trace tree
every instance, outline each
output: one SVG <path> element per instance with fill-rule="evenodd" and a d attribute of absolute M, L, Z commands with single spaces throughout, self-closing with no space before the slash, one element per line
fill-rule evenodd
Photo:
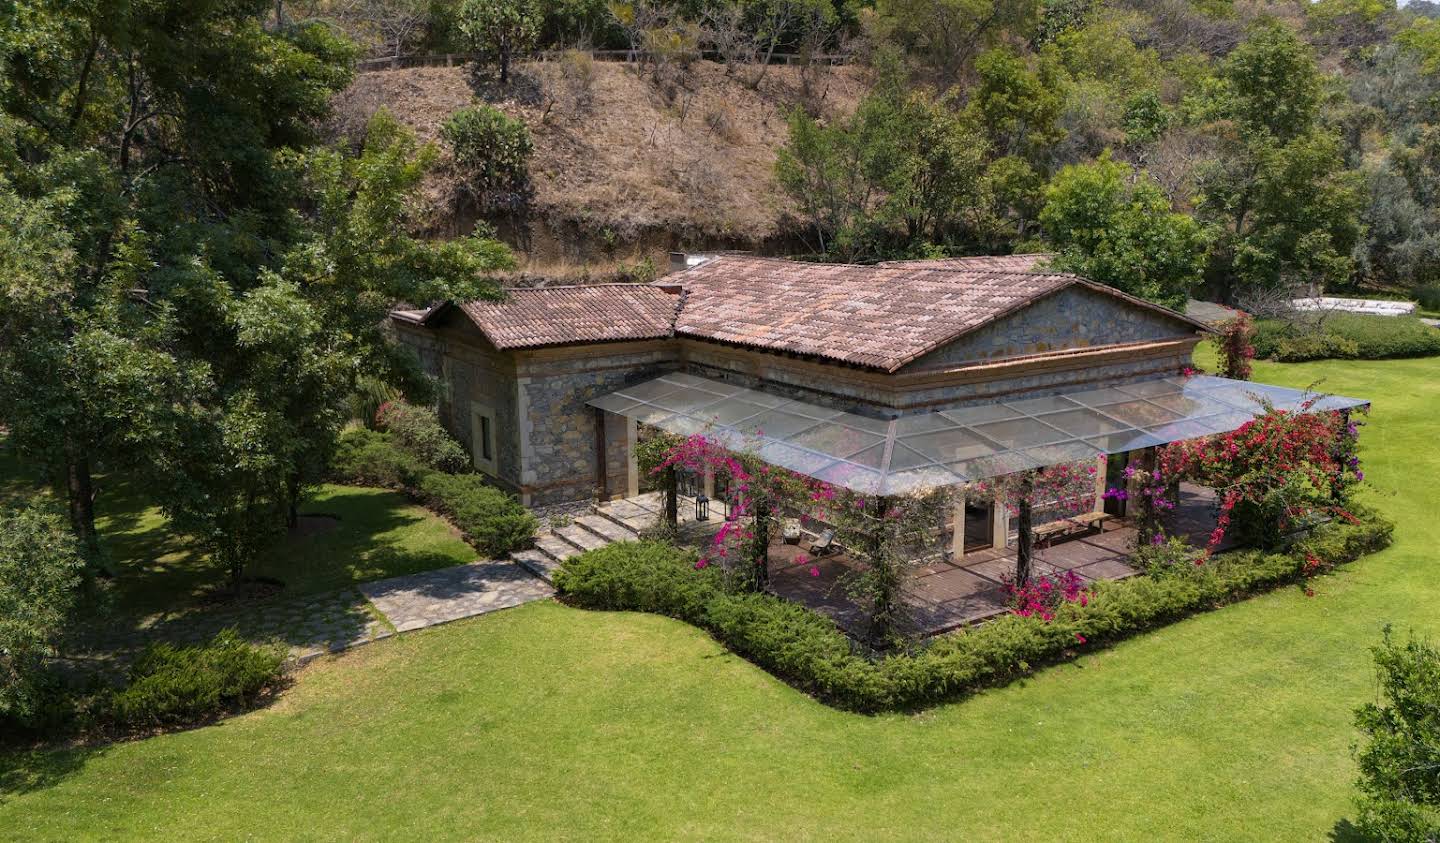
<path fill-rule="evenodd" d="M 1224 63 L 1218 113 L 1229 121 L 1219 123 L 1220 155 L 1200 169 L 1198 180 L 1197 214 L 1215 230 L 1209 273 L 1222 295 L 1233 297 L 1240 290 L 1288 288 L 1304 284 L 1319 288 L 1348 280 L 1352 268 L 1351 251 L 1360 234 L 1357 218 L 1363 204 L 1360 175 L 1346 170 L 1339 141 L 1316 124 L 1321 84 L 1311 51 L 1285 26 L 1272 22 L 1259 25 Z"/>
<path fill-rule="evenodd" d="M 1091 164 L 1071 165 L 1061 170 L 1047 187 L 1040 221 L 1057 254 L 1052 263 L 1057 268 L 1073 272 L 1166 306 L 1182 310 L 1190 292 L 1203 278 L 1207 245 L 1200 226 L 1187 215 L 1173 212 L 1162 191 L 1144 175 L 1106 156 Z"/>
<path fill-rule="evenodd" d="M 826 127 L 798 109 L 790 117 L 790 139 L 777 158 L 777 179 L 802 207 L 822 252 L 846 260 L 903 252 L 945 242 L 979 201 L 985 141 L 948 98 L 937 98 L 926 90 L 908 91 L 898 65 L 882 65 L 881 79 L 851 119 Z"/>
<path fill-rule="evenodd" d="M 0 504 L 0 723 L 8 719 L 23 720 L 33 711 L 35 700 L 35 681 L 45 658 L 54 655 L 57 638 L 74 607 L 84 564 L 80 546 L 60 515 L 41 497 L 22 505 Z"/>
<path fill-rule="evenodd" d="M 541 17 L 535 0 L 465 0 L 460 17 L 460 30 L 477 47 L 493 57 L 498 62 L 501 84 L 508 83 L 511 63 L 514 57 L 525 54 L 534 47 L 538 36 Z"/>
<path fill-rule="evenodd" d="M 10 4 L 0 15 L 0 207 L 7 270 L 0 282 L 0 416 L 22 453 L 65 479 L 73 525 L 93 559 L 96 555 L 91 471 L 102 460 L 117 466 L 142 464 L 150 450 L 171 446 L 174 427 L 166 418 L 203 376 L 201 358 L 209 345 L 202 325 L 195 323 L 218 272 L 243 285 L 256 277 L 258 258 L 281 247 L 292 230 L 284 180 L 274 157 L 281 147 L 309 143 L 332 93 L 348 82 L 352 51 L 317 25 L 269 32 L 261 24 L 267 2 L 173 1 L 136 6 L 119 2 Z"/>
<path fill-rule="evenodd" d="M 875 7 L 879 32 L 885 40 L 897 45 L 909 55 L 917 57 L 936 73 L 938 85 L 943 89 L 962 80 L 978 54 L 1013 34 L 1023 38 L 1038 23 L 1040 3 L 1035 0 L 879 0 Z"/>
<path fill-rule="evenodd" d="M 1367 839 L 1420 841 L 1440 839 L 1440 722 L 1440 651 L 1430 642 L 1411 637 L 1403 643 L 1395 641 L 1387 625 L 1382 643 L 1373 649 L 1379 699 L 1355 710 L 1356 724 L 1366 741 L 1355 753 L 1359 769 L 1358 827 Z"/>

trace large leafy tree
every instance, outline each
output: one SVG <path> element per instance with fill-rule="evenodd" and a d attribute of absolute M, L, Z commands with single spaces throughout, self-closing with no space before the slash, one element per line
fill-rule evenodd
<path fill-rule="evenodd" d="M 206 376 L 195 361 L 214 349 L 201 321 L 213 306 L 217 277 L 241 287 L 254 282 L 260 265 L 292 236 L 291 191 L 275 159 L 277 149 L 310 142 L 331 93 L 348 79 L 347 50 L 318 27 L 271 33 L 260 25 L 267 2 L 232 0 L 77 3 L 31 0 L 0 8 L 0 210 L 6 217 L 0 233 L 11 269 L 1 281 L 0 421 L 10 427 L 21 450 L 65 477 L 74 527 L 94 557 L 92 468 L 97 460 L 137 463 L 163 435 L 179 396 L 196 394 L 194 379 Z"/>
<path fill-rule="evenodd" d="M 897 254 L 945 243 L 979 201 L 985 141 L 948 98 L 938 98 L 924 89 L 908 91 L 898 67 L 892 64 L 852 118 L 827 127 L 799 110 L 791 115 L 790 138 L 777 160 L 778 179 L 801 207 L 822 252 L 848 261 Z"/>
<path fill-rule="evenodd" d="M 1197 211 L 1216 231 L 1209 270 L 1222 295 L 1243 295 L 1249 290 L 1282 288 L 1305 284 L 1320 286 L 1348 281 L 1352 268 L 1351 251 L 1361 233 L 1357 218 L 1363 204 L 1360 175 L 1346 169 L 1339 140 L 1318 124 L 1320 80 L 1311 50 L 1281 23 L 1262 23 L 1226 60 L 1218 110 L 1227 120 L 1218 124 L 1219 155 L 1199 170 Z"/>
<path fill-rule="evenodd" d="M 75 531 L 95 550 L 90 470 L 97 462 L 143 474 L 165 509 L 197 534 L 236 577 L 318 471 L 342 420 L 338 406 L 359 374 L 398 371 L 398 358 L 379 334 L 385 308 L 392 303 L 489 292 L 488 272 L 509 260 L 503 247 L 482 237 L 431 245 L 412 236 L 412 193 L 434 154 L 382 118 L 359 156 L 319 148 L 315 130 L 333 93 L 349 79 L 350 48 L 316 27 L 267 30 L 260 22 L 269 4 L 255 0 L 29 3 L 8 6 L 0 36 L 0 162 L 0 339 L 0 417 L 24 453 L 66 476 Z"/>
<path fill-rule="evenodd" d="M 1164 194 L 1147 176 L 1105 156 L 1092 164 L 1072 165 L 1061 170 L 1046 189 L 1046 204 L 1039 218 L 1058 255 L 1051 261 L 1057 268 L 1074 272 L 1166 306 L 1182 309 L 1190 293 L 1203 278 L 1207 246 L 1201 227 L 1189 216 L 1174 212 Z"/>
<path fill-rule="evenodd" d="M 511 63 L 518 56 L 522 56 L 534 47 L 539 33 L 542 17 L 539 7 L 533 0 L 466 0 L 461 7 L 459 25 L 462 32 L 476 47 L 482 50 L 499 65 L 499 81 L 503 84 L 508 83 Z"/>

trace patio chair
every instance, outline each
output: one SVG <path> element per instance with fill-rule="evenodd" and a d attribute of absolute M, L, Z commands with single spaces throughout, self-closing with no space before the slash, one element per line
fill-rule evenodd
<path fill-rule="evenodd" d="M 810 547 L 810 552 L 812 556 L 820 556 L 835 552 L 834 540 L 836 534 L 833 528 L 827 529 L 820 533 Z"/>

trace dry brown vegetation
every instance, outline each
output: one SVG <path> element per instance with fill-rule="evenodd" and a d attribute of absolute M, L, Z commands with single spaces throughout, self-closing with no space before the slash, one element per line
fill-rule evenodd
<path fill-rule="evenodd" d="M 788 202 L 773 178 L 775 155 L 787 136 L 785 116 L 795 106 L 830 115 L 851 113 L 866 90 L 864 71 L 854 67 L 812 69 L 808 87 L 798 67 L 773 66 L 755 90 L 720 64 L 699 61 L 661 81 L 631 65 L 570 59 L 524 65 L 506 90 L 476 77 L 470 68 L 420 68 L 361 74 L 337 105 L 337 128 L 351 134 L 382 104 L 425 139 L 434 140 L 449 114 L 476 101 L 486 101 L 529 124 L 536 147 L 531 164 L 534 192 L 528 221 L 502 223 L 499 229 L 535 262 L 603 263 L 615 256 L 651 253 L 684 245 L 758 245 L 783 235 Z M 455 172 L 443 162 L 431 179 L 428 192 L 436 209 L 436 232 L 452 233 L 470 225 Z"/>

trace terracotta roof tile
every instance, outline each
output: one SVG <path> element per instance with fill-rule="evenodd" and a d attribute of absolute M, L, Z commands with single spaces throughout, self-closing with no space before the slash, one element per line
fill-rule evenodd
<path fill-rule="evenodd" d="M 904 264 L 865 266 L 803 263 L 774 259 L 726 256 L 669 278 L 684 284 L 687 298 L 675 325 L 677 334 L 814 356 L 891 371 L 967 332 L 1080 279 L 1069 274 L 950 270 Z"/>
<path fill-rule="evenodd" d="M 1049 253 L 989 256 L 978 256 L 881 262 L 879 266 L 901 266 L 915 268 L 1016 272 L 1033 272 L 1037 264 L 1052 257 Z"/>
<path fill-rule="evenodd" d="M 458 304 L 499 350 L 581 343 L 670 337 L 680 297 L 677 290 L 658 286 L 627 284 L 595 285 L 507 289 L 504 301 L 474 301 Z"/>

